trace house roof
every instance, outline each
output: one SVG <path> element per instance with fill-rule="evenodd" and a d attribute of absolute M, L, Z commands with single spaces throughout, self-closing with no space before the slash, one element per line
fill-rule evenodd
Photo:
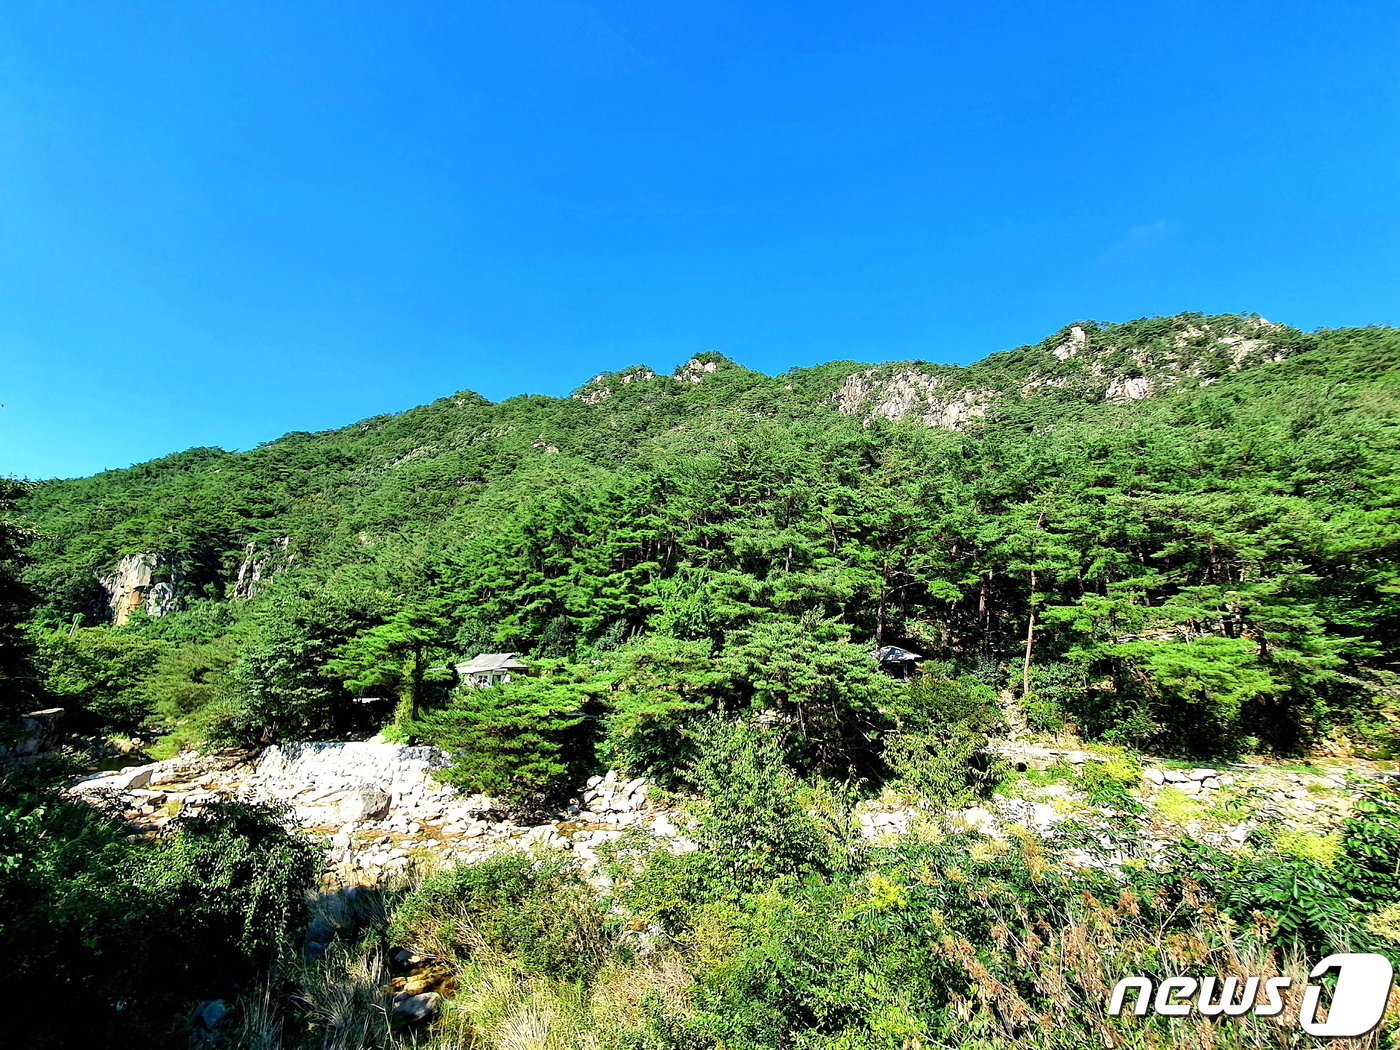
<path fill-rule="evenodd" d="M 522 671 L 527 669 L 527 665 L 516 659 L 514 653 L 497 653 L 493 654 L 479 654 L 469 661 L 455 666 L 459 674 L 468 674 L 495 671 Z"/>
<path fill-rule="evenodd" d="M 921 655 L 896 646 L 883 646 L 876 650 L 875 655 L 878 662 L 883 663 L 917 661 L 924 659 Z"/>

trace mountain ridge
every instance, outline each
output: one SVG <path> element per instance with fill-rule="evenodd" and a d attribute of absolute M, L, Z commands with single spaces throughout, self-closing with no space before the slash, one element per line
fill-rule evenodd
<path fill-rule="evenodd" d="M 26 503 L 41 538 L 41 590 L 55 614 L 130 606 L 131 598 L 99 595 L 95 581 L 117 572 L 122 558 L 161 559 L 182 581 L 186 598 L 250 597 L 257 562 L 312 561 L 336 538 L 342 556 L 357 559 L 389 535 L 424 537 L 476 504 L 510 513 L 537 492 L 569 485 L 569 477 L 600 479 L 671 457 L 698 429 L 711 429 L 724 441 L 774 428 L 836 433 L 847 420 L 863 429 L 911 425 L 952 432 L 992 432 L 1006 426 L 1041 428 L 1227 382 L 1233 377 L 1256 377 L 1369 329 L 1305 332 L 1252 315 L 1185 314 L 1117 323 L 1082 321 L 1063 326 L 1038 343 L 1003 351 L 965 366 L 909 361 L 874 364 L 842 360 L 766 376 L 713 351 L 695 355 L 666 377 L 641 364 L 597 375 L 565 397 L 525 394 L 493 402 L 467 389 L 397 413 L 384 413 L 317 433 L 293 431 L 244 452 L 201 447 L 86 478 L 33 483 Z M 479 526 L 461 523 L 452 534 L 465 535 Z"/>

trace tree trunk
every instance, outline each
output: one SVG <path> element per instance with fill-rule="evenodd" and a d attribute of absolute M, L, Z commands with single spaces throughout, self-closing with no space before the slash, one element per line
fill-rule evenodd
<path fill-rule="evenodd" d="M 1026 696 L 1029 692 L 1029 683 L 1035 624 L 1035 610 L 1034 601 L 1038 582 L 1036 571 L 1033 566 L 1030 570 L 1030 584 L 1028 600 L 1028 621 L 1023 666 L 1022 687 L 1022 697 Z M 1038 516 L 1036 524 L 1036 535 L 1041 534 L 1046 514 L 1042 508 Z"/>
<path fill-rule="evenodd" d="M 1030 573 L 1030 593 L 1028 607 L 1028 621 L 1023 666 L 1022 697 L 1026 696 L 1029 692 L 1029 681 L 1032 656 L 1035 622 L 1035 613 L 1034 600 L 1037 583 L 1036 571 L 1032 569 Z"/>
<path fill-rule="evenodd" d="M 410 719 L 415 722 L 419 719 L 423 677 L 423 650 L 416 647 L 410 655 L 410 680 L 409 685 Z"/>

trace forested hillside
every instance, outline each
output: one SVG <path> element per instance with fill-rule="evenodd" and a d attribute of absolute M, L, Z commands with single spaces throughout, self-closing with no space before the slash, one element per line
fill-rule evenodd
<path fill-rule="evenodd" d="M 80 694 L 91 725 L 248 740 L 342 731 L 368 709 L 352 697 L 394 693 L 412 707 L 442 697 L 448 659 L 494 648 L 562 662 L 486 711 L 445 711 L 455 733 L 503 717 L 572 733 L 579 712 L 609 716 L 611 746 L 629 748 L 703 708 L 771 708 L 800 723 L 809 761 L 877 768 L 879 732 L 892 724 L 886 685 L 867 654 L 875 643 L 904 646 L 950 677 L 972 675 L 1014 699 L 1030 727 L 1177 751 L 1295 750 L 1323 742 L 1388 755 L 1396 710 L 1394 648 L 1399 622 L 1400 331 L 1374 328 L 1304 333 L 1255 318 L 1184 316 L 1111 325 L 1082 324 L 971 366 L 831 364 L 768 378 L 716 355 L 701 355 L 667 378 L 640 367 L 594 378 L 570 398 L 522 396 L 495 405 L 469 392 L 322 434 L 293 433 L 243 454 L 200 448 L 91 478 L 33 484 L 23 508 L 37 536 L 27 578 L 41 604 L 36 642 L 47 654 L 50 692 Z M 117 598 L 98 583 L 123 557 L 140 554 L 170 586 L 165 603 L 114 631 L 103 627 Z M 93 693 L 88 679 L 125 660 L 142 674 Z"/>
<path fill-rule="evenodd" d="M 86 479 L 0 485 L 0 747 L 18 710 L 60 708 L 71 746 L 37 765 L 0 759 L 0 984 L 42 989 L 62 1010 L 16 1009 L 13 1031 L 27 1046 L 205 1046 L 260 1050 L 423 1047 L 427 1050 L 918 1050 L 935 1047 L 1266 1047 L 1296 1044 L 1304 974 L 1331 951 L 1400 955 L 1400 799 L 1383 768 L 1400 750 L 1400 329 L 1299 331 L 1251 317 L 1188 315 L 1066 329 L 971 366 L 835 363 L 769 377 L 708 353 L 664 377 L 639 366 L 592 379 L 569 398 L 519 397 L 495 405 L 469 392 L 330 432 L 291 434 L 244 453 L 202 448 Z M 1237 1010 L 1178 1017 L 1114 1014 L 1111 989 L 1125 976 L 1183 974 L 1249 977 Z M 250 773 L 261 744 L 280 771 L 342 752 L 375 756 L 374 775 L 306 782 Z M 479 652 L 519 654 L 529 673 L 471 689 L 453 666 Z M 1259 979 L 1293 978 L 1286 1011 L 1249 1017 Z M 1381 1025 L 1348 1045 L 1379 1050 L 1397 1034 L 1397 992 Z M 163 760 L 73 784 L 83 771 L 155 757 Z M 410 785 L 405 753 L 424 769 L 439 780 Z M 920 658 L 881 667 L 878 647 Z"/>

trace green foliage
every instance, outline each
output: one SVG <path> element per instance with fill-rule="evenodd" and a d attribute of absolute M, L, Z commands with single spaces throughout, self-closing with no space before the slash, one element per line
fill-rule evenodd
<path fill-rule="evenodd" d="M 1159 815 L 1175 823 L 1182 825 L 1205 816 L 1206 805 L 1169 784 L 1163 786 L 1154 799 L 1154 805 Z"/>
<path fill-rule="evenodd" d="M 788 728 L 789 757 L 802 768 L 839 772 L 861 768 L 862 760 L 869 761 L 868 740 L 882 719 L 881 708 L 899 688 L 875 666 L 868 648 L 849 641 L 849 631 L 837 623 L 806 616 L 798 620 L 764 621 L 728 635 L 717 665 L 733 680 L 737 692 L 752 710 L 759 711 Z"/>
<path fill-rule="evenodd" d="M 181 746 L 231 739 L 235 732 L 236 711 L 229 687 L 229 676 L 238 654 L 237 640 L 230 636 L 221 636 L 211 641 L 191 644 L 163 652 L 143 686 L 151 699 L 156 724 L 165 731 L 162 755 L 170 754 Z"/>
<path fill-rule="evenodd" d="M 536 676 L 485 688 L 459 688 L 446 707 L 426 713 L 419 720 L 403 723 L 407 729 L 425 741 L 449 750 L 454 761 L 439 774 L 446 782 L 517 804 L 543 801 L 574 785 L 580 772 L 590 766 L 595 724 L 586 711 L 602 686 L 588 667 L 560 662 L 539 664 Z"/>
<path fill-rule="evenodd" d="M 1367 790 L 1356 799 L 1353 812 L 1343 826 L 1341 852 L 1336 865 L 1338 879 L 1347 892 L 1362 901 L 1364 906 L 1373 908 L 1400 903 L 1400 791 L 1393 786 L 1376 786 Z"/>
<path fill-rule="evenodd" d="M 41 694 L 40 681 L 33 664 L 32 644 L 22 625 L 35 604 L 32 592 L 21 577 L 21 571 L 29 562 L 28 548 L 31 534 L 19 518 L 18 505 L 25 492 L 22 486 L 8 478 L 0 478 L 0 723 L 8 724 L 13 715 L 28 708 Z"/>
<path fill-rule="evenodd" d="M 692 718 L 719 703 L 731 683 L 728 671 L 716 666 L 711 642 L 652 636 L 622 647 L 601 662 L 608 682 L 606 699 L 609 710 L 599 755 L 608 765 L 648 777 L 657 783 L 673 785 L 694 756 L 687 727 Z"/>
<path fill-rule="evenodd" d="M 702 850 L 677 854 L 651 843 L 633 848 L 625 834 L 610 850 L 609 874 L 620 882 L 618 899 L 632 913 L 649 922 L 658 923 L 671 935 L 687 932 L 692 928 L 705 905 L 714 903 L 712 890 L 721 875 L 718 859 L 712 852 Z"/>
<path fill-rule="evenodd" d="M 273 806 L 239 801 L 227 801 L 175 819 L 171 833 L 151 860 L 147 879 L 154 891 L 177 903 L 182 913 L 209 931 L 206 951 L 265 963 L 287 946 L 305 923 L 305 895 L 320 867 L 320 854 L 308 841 L 288 831 L 288 811 Z"/>
<path fill-rule="evenodd" d="M 434 657 L 445 657 L 452 632 L 443 602 L 429 598 L 412 600 L 406 603 L 385 622 L 368 628 L 345 643 L 326 667 L 331 674 L 343 679 L 346 687 L 358 691 L 390 689 L 400 697 L 399 720 L 410 722 L 417 719 L 428 682 L 448 680 L 446 670 L 435 666 Z"/>
<path fill-rule="evenodd" d="M 1282 854 L 1317 867 L 1329 869 L 1335 867 L 1342 844 L 1342 839 L 1339 833 L 1322 834 L 1294 829 L 1282 829 L 1275 835 L 1274 846 Z"/>
<path fill-rule="evenodd" d="M 986 795 L 1007 773 L 1007 765 L 985 751 L 991 734 L 1003 724 L 994 689 L 970 675 L 942 678 L 929 670 L 900 694 L 894 712 L 895 728 L 885 736 L 883 757 L 890 770 L 893 786 L 913 799 L 924 799 L 948 807 L 960 807 Z"/>
<path fill-rule="evenodd" d="M 305 896 L 319 861 L 311 847 L 288 834 L 272 813 L 235 803 L 211 805 L 202 816 L 182 819 L 166 837 L 152 844 L 127 842 L 122 825 L 81 803 L 58 796 L 37 779 L 12 772 L 0 779 L 0 903 L 6 918 L 0 925 L 0 979 L 8 989 L 43 988 L 63 1009 L 18 1011 L 7 1020 L 7 1038 L 27 1047 L 58 1049 L 75 1045 L 176 1047 L 185 1045 L 184 1014 L 192 1000 L 229 995 L 262 972 L 304 922 Z M 140 960 L 160 960 L 159 982 Z"/>
<path fill-rule="evenodd" d="M 1398 727 L 1380 683 L 1400 632 L 1397 385 L 1400 334 L 1386 327 L 1303 333 L 1249 316 L 1184 315 L 1114 324 L 1087 322 L 964 369 L 910 362 L 868 368 L 845 362 L 768 377 L 727 362 L 673 379 L 636 368 L 604 377 L 572 398 L 519 397 L 494 405 L 468 392 L 322 434 L 294 433 L 243 454 L 204 448 L 93 477 L 14 490 L 35 530 L 32 561 L 22 568 L 53 624 L 94 607 L 96 577 L 124 553 L 158 551 L 179 567 L 189 611 L 132 625 L 141 636 L 193 648 L 229 635 L 241 653 L 228 693 L 232 714 L 207 719 L 233 733 L 336 733 L 346 691 L 399 696 L 407 719 L 437 699 L 443 665 L 475 648 L 510 648 L 537 658 L 592 660 L 641 646 L 634 668 L 619 667 L 604 747 L 611 758 L 659 775 L 687 717 L 713 710 L 766 709 L 789 726 L 790 759 L 803 769 L 874 776 L 891 691 L 867 658 L 871 641 L 902 644 L 932 658 L 999 664 L 1035 730 L 1079 732 L 1131 746 L 1209 753 L 1251 736 L 1265 749 L 1292 753 L 1337 730 L 1386 755 Z M 967 396 L 988 409 L 959 432 L 878 418 L 879 383 L 896 375 L 929 378 L 929 412 Z M 284 588 L 341 608 L 307 652 L 266 623 Z M 1110 384 L 1131 376 L 1149 381 L 1153 397 L 1110 404 Z M 275 577 L 226 600 L 253 561 Z"/>
<path fill-rule="evenodd" d="M 717 864 L 716 889 L 728 895 L 750 891 L 756 879 L 825 870 L 829 863 L 829 846 L 818 821 L 804 810 L 797 796 L 798 781 L 784 761 L 785 748 L 776 730 L 746 722 L 730 722 L 716 715 L 697 722 L 693 728 L 697 756 L 687 775 L 703 800 L 694 837 L 714 855 Z"/>
<path fill-rule="evenodd" d="M 591 889 L 578 878 L 576 870 L 563 860 L 553 859 L 538 862 L 523 854 L 498 855 L 476 864 L 456 866 L 432 876 L 398 906 L 388 933 L 393 941 L 462 964 L 481 951 L 512 956 L 529 972 L 570 980 L 590 977 L 601 964 L 608 939 L 604 918 Z"/>
<path fill-rule="evenodd" d="M 110 728 L 128 732 L 141 728 L 151 714 L 152 701 L 145 684 L 157 663 L 174 649 L 170 642 L 102 627 L 34 631 L 36 661 L 43 674 L 43 687 L 50 701 L 64 708 L 75 729 Z"/>
<path fill-rule="evenodd" d="M 1371 951 L 1373 942 L 1356 921 L 1355 904 L 1329 862 L 1331 850 L 1288 848 L 1298 843 L 1285 841 L 1285 848 L 1227 852 L 1187 838 L 1173 844 L 1166 858 L 1168 867 L 1139 870 L 1138 884 L 1152 892 L 1163 893 L 1164 880 L 1171 882 L 1177 872 L 1189 872 L 1199 888 L 1195 896 L 1211 900 L 1236 925 L 1235 938 L 1244 944 L 1260 947 L 1271 944 L 1283 952 L 1313 959 L 1335 951 Z"/>
<path fill-rule="evenodd" d="M 1130 812 L 1138 812 L 1142 808 L 1132 793 L 1142 785 L 1142 766 L 1135 756 L 1122 750 L 1103 761 L 1085 762 L 1080 778 L 1081 785 L 1093 804 Z"/>
<path fill-rule="evenodd" d="M 240 650 L 227 682 L 231 708 L 225 733 L 236 742 L 248 744 L 327 737 L 365 729 L 365 705 L 355 703 L 353 695 L 326 667 L 371 619 L 355 602 L 356 595 L 333 592 L 316 595 L 280 593 L 262 608 L 253 623 L 253 634 Z"/>

